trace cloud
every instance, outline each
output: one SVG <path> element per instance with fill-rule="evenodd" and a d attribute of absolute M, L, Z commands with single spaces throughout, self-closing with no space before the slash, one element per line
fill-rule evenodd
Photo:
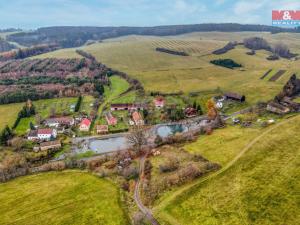
<path fill-rule="evenodd" d="M 183 0 L 176 0 L 174 7 L 175 11 L 178 11 L 182 13 L 187 14 L 199 12 L 203 12 L 207 10 L 206 5 L 200 3 L 196 3 L 190 2 Z"/>

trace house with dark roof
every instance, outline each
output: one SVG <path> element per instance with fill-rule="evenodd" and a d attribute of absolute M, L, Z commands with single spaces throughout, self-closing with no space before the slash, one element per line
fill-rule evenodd
<path fill-rule="evenodd" d="M 111 104 L 110 110 L 113 111 L 118 111 L 125 110 L 129 111 L 138 110 L 142 110 L 146 108 L 146 105 L 145 104 L 141 104 L 125 103 L 123 104 Z"/>
<path fill-rule="evenodd" d="M 75 123 L 75 122 L 74 118 L 70 117 L 57 117 L 53 118 L 49 118 L 44 121 L 44 124 L 49 127 L 54 127 L 58 128 L 59 127 L 63 127 L 67 126 L 70 127 L 74 125 Z"/>
<path fill-rule="evenodd" d="M 246 98 L 244 95 L 239 95 L 241 94 L 230 92 L 228 92 L 224 94 L 225 99 L 230 100 L 242 102 L 245 102 Z"/>

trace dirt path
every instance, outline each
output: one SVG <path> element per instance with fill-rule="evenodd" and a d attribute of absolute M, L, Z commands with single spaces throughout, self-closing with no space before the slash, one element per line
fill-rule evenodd
<path fill-rule="evenodd" d="M 144 206 L 140 198 L 140 191 L 141 179 L 143 179 L 143 175 L 144 165 L 146 157 L 147 156 L 142 156 L 140 160 L 140 169 L 139 173 L 140 175 L 135 187 L 134 195 L 134 199 L 137 205 L 140 210 L 147 218 L 151 223 L 153 225 L 159 225 L 158 221 L 155 219 L 151 211 L 151 210 Z"/>
<path fill-rule="evenodd" d="M 187 185 L 171 194 L 171 195 L 167 197 L 157 206 L 152 209 L 159 214 L 162 219 L 163 217 L 163 219 L 171 224 L 175 224 L 175 225 L 179 224 L 177 220 L 162 210 L 165 208 L 173 201 L 179 196 L 183 194 L 193 187 L 214 178 L 219 175 L 223 173 L 233 166 L 247 151 L 263 137 L 279 127 L 289 122 L 290 122 L 299 117 L 299 114 L 298 116 L 292 117 L 281 122 L 273 126 L 266 130 L 254 139 L 244 147 L 234 159 L 230 161 L 227 165 L 218 171 L 202 179 L 196 181 Z"/>

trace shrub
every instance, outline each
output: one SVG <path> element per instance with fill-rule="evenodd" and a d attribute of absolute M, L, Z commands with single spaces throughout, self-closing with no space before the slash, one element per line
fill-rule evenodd
<path fill-rule="evenodd" d="M 139 171 L 137 167 L 133 165 L 131 165 L 123 169 L 122 174 L 123 176 L 126 180 L 135 179 L 139 176 Z"/>
<path fill-rule="evenodd" d="M 178 159 L 174 157 L 170 157 L 166 159 L 168 160 L 163 164 L 159 165 L 159 169 L 161 173 L 165 173 L 174 171 L 178 169 L 179 168 L 179 164 L 180 164 Z"/>

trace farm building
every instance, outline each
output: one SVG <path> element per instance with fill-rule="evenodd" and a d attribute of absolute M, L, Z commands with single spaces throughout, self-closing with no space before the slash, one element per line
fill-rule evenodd
<path fill-rule="evenodd" d="M 165 99 L 163 97 L 159 96 L 154 99 L 154 104 L 156 108 L 163 108 L 165 104 Z"/>
<path fill-rule="evenodd" d="M 108 125 L 98 125 L 97 124 L 96 129 L 97 134 L 107 134 L 109 130 L 108 129 Z"/>
<path fill-rule="evenodd" d="M 268 102 L 267 109 L 268 111 L 278 114 L 285 114 L 290 112 L 290 109 L 289 108 L 282 105 L 278 103 L 274 102 L 270 102 L 269 104 Z"/>
<path fill-rule="evenodd" d="M 117 123 L 117 118 L 114 117 L 111 113 L 112 112 L 107 112 L 105 115 L 106 120 L 109 126 L 110 125 L 115 126 Z"/>
<path fill-rule="evenodd" d="M 75 123 L 75 122 L 74 118 L 70 117 L 58 117 L 54 118 L 49 118 L 44 121 L 44 123 L 46 126 L 53 127 L 57 127 L 55 128 L 59 127 L 68 126 L 70 127 L 74 125 Z"/>
<path fill-rule="evenodd" d="M 236 93 L 229 92 L 224 94 L 225 99 L 229 100 L 240 101 L 238 102 L 243 102 L 247 99 L 246 98 L 244 95 L 240 95 Z"/>
<path fill-rule="evenodd" d="M 46 142 L 40 143 L 40 149 L 41 151 L 48 150 L 57 149 L 61 148 L 61 142 L 59 141 L 48 141 L 50 142 Z"/>
<path fill-rule="evenodd" d="M 28 135 L 28 140 L 36 141 L 40 140 L 41 141 L 48 141 L 52 139 L 50 138 L 56 138 L 57 136 L 57 131 L 56 129 L 52 129 L 46 128 L 47 129 L 43 129 L 31 130 Z"/>
<path fill-rule="evenodd" d="M 115 111 L 126 110 L 130 111 L 137 110 L 142 110 L 146 108 L 146 105 L 144 104 L 111 104 L 111 108 L 110 106 L 111 111 Z"/>
<path fill-rule="evenodd" d="M 91 121 L 90 120 L 85 118 L 85 119 L 82 120 L 79 127 L 79 130 L 82 131 L 88 132 L 90 128 L 91 124 Z"/>
<path fill-rule="evenodd" d="M 132 119 L 135 125 L 141 125 L 139 126 L 144 125 L 144 121 L 140 113 L 136 111 L 132 113 Z"/>

